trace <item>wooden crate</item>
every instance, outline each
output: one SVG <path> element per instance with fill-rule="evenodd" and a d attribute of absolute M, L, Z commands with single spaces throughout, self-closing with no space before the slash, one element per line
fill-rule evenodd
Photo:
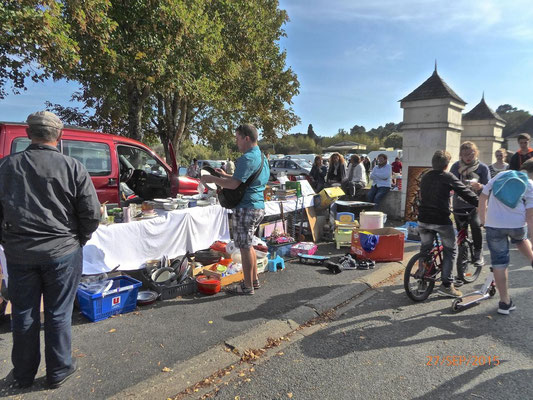
<path fill-rule="evenodd" d="M 221 281 L 221 286 L 223 287 L 233 283 L 238 282 L 244 280 L 244 276 L 243 271 L 240 271 L 234 274 L 224 276 L 223 277 L 221 273 L 217 271 L 212 271 L 214 270 L 210 269 L 216 266 L 216 264 L 211 264 L 213 265 L 206 266 L 203 271 L 204 274 L 207 275 L 211 276 L 216 277 Z"/>

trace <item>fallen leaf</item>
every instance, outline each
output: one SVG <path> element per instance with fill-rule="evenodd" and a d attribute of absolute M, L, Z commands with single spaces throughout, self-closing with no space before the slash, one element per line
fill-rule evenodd
<path fill-rule="evenodd" d="M 208 321 L 209 324 L 213 324 L 213 321 Z"/>
<path fill-rule="evenodd" d="M 486 317 L 489 319 L 493 319 L 493 317 L 489 315 Z"/>
<path fill-rule="evenodd" d="M 253 372 L 255 371 L 255 368 L 251 367 L 253 368 L 249 368 L 251 369 L 248 371 Z"/>
<path fill-rule="evenodd" d="M 236 396 L 235 395 L 234 400 L 240 400 L 240 396 Z"/>
<path fill-rule="evenodd" d="M 162 368 L 162 372 L 170 372 L 171 370 L 171 369 L 167 367 L 163 367 L 165 368 Z"/>
<path fill-rule="evenodd" d="M 292 398 L 293 397 L 293 393 L 292 392 L 288 392 L 290 393 L 287 393 L 288 398 Z"/>
<path fill-rule="evenodd" d="M 159 347 L 164 348 L 164 345 L 162 344 L 159 345 L 161 346 Z"/>
<path fill-rule="evenodd" d="M 239 372 L 239 377 L 244 377 L 245 375 L 242 371 L 240 374 Z"/>
<path fill-rule="evenodd" d="M 284 355 L 284 352 L 279 352 L 276 354 L 280 356 Z"/>
<path fill-rule="evenodd" d="M 252 379 L 249 378 L 245 379 L 245 382 L 250 382 L 251 380 Z"/>
<path fill-rule="evenodd" d="M 114 328 L 110 330 L 109 329 L 108 333 L 112 333 L 116 332 L 116 329 Z"/>

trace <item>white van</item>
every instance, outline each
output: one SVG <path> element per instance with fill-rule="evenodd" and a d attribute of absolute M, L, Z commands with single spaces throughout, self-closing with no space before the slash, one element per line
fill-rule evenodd
<path fill-rule="evenodd" d="M 287 155 L 283 158 L 297 160 L 304 160 L 310 163 L 312 165 L 316 156 L 315 154 L 295 154 L 293 155 Z"/>
<path fill-rule="evenodd" d="M 396 149 L 394 150 L 378 150 L 369 152 L 367 156 L 371 162 L 380 154 L 386 154 L 388 158 L 388 163 L 391 164 L 394 162 L 396 157 L 399 157 L 401 161 L 403 154 L 403 150 L 401 149 Z"/>

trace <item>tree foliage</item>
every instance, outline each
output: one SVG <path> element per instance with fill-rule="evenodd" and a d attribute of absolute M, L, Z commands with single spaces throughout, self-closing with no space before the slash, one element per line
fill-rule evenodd
<path fill-rule="evenodd" d="M 38 82 L 50 77 L 62 77 L 66 70 L 78 62 L 76 42 L 69 36 L 70 28 L 63 19 L 64 4 L 55 0 L 32 1 L 28 0 L 0 0 L 0 99 L 4 98 L 10 90 L 15 93 L 25 90 L 27 79 Z M 51 64 L 56 66 L 51 68 Z"/>
<path fill-rule="evenodd" d="M 504 138 L 517 132 L 518 128 L 528 119 L 532 116 L 528 111 L 523 110 L 519 110 L 509 104 L 504 104 L 497 107 L 496 111 L 506 122 L 506 126 L 503 128 L 502 135 Z"/>
<path fill-rule="evenodd" d="M 286 54 L 279 48 L 278 40 L 285 34 L 282 28 L 288 18 L 285 11 L 278 9 L 278 0 L 251 0 L 244 2 L 221 0 L 75 0 L 8 1 L 2 0 L 0 12 L 2 23 L 0 45 L 0 90 L 8 79 L 22 89 L 25 75 L 35 80 L 47 77 L 65 78 L 79 82 L 82 90 L 73 96 L 86 106 L 81 110 L 55 105 L 48 106 L 67 120 L 95 128 L 104 128 L 109 132 L 122 132 L 140 141 L 146 133 L 158 136 L 165 147 L 170 139 L 177 150 L 187 140 L 195 137 L 214 142 L 221 136 L 231 137 L 236 126 L 243 121 L 255 123 L 267 138 L 274 138 L 277 131 L 286 132 L 300 120 L 290 107 L 292 99 L 298 92 L 299 84 L 295 73 L 286 66 Z M 37 62 L 43 72 L 28 73 L 28 68 Z"/>
<path fill-rule="evenodd" d="M 403 137 L 401 134 L 397 133 L 393 133 L 391 134 L 385 138 L 384 142 L 384 146 L 387 147 L 391 147 L 395 149 L 401 149 L 403 146 Z"/>

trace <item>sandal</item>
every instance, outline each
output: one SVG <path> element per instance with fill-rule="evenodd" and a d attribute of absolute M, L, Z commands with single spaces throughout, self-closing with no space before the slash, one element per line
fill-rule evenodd
<path fill-rule="evenodd" d="M 252 288 L 248 288 L 243 284 L 227 289 L 227 293 L 233 295 L 254 295 L 254 289 Z"/>
<path fill-rule="evenodd" d="M 260 284 L 259 280 L 254 280 L 253 282 L 253 286 L 254 290 L 261 288 L 261 284 Z M 244 283 L 241 284 L 244 286 Z"/>

